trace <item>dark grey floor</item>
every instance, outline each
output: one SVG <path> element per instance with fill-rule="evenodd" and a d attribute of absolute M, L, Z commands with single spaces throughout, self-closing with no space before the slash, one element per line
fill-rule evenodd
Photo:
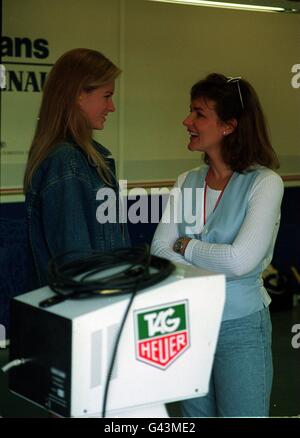
<path fill-rule="evenodd" d="M 292 333 L 292 327 L 296 324 L 300 324 L 300 305 L 290 310 L 284 310 L 272 312 L 273 332 L 274 381 L 272 394 L 270 415 L 273 417 L 284 416 L 295 416 L 300 415 L 300 348 L 292 348 L 292 339 L 295 333 Z M 0 416 L 15 418 L 21 417 L 40 418 L 49 416 L 45 411 L 10 393 L 8 389 L 7 376 L 0 371 Z M 168 406 L 170 415 L 174 417 L 180 416 L 180 412 L 178 403 L 174 403 Z M 0 350 L 0 367 L 8 361 L 8 349 L 4 350 Z M 298 343 L 300 347 L 300 339 Z"/>

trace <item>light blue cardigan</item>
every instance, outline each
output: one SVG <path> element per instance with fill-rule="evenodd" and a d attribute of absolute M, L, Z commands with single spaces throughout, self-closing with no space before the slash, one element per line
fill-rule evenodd
<path fill-rule="evenodd" d="M 228 184 L 214 213 L 209 216 L 205 225 L 200 234 L 187 235 L 186 230 L 191 227 L 191 224 L 185 222 L 185 215 L 182 213 L 182 222 L 178 224 L 179 235 L 183 236 L 185 235 L 206 242 L 220 244 L 231 244 L 237 235 L 244 220 L 247 211 L 249 194 L 255 179 L 259 171 L 254 170 L 243 174 L 235 172 L 232 176 Z M 226 279 L 226 297 L 225 306 L 223 314 L 223 320 L 240 318 L 251 314 L 260 310 L 269 302 L 266 291 L 263 287 L 263 282 L 261 277 L 262 265 L 262 260 L 252 271 L 245 275 L 237 277 L 231 277 Z M 208 168 L 207 165 L 189 172 L 182 186 L 182 204 L 184 207 L 184 188 L 190 188 L 194 193 L 192 199 L 196 199 L 196 188 L 203 189 Z M 267 254 L 274 249 L 270 247 L 266 253 Z"/>

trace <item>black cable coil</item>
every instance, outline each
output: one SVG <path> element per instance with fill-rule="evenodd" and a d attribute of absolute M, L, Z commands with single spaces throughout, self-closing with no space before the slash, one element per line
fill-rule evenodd
<path fill-rule="evenodd" d="M 61 301 L 68 298 L 77 299 L 89 297 L 95 295 L 105 296 L 125 294 L 134 291 L 138 291 L 151 286 L 165 279 L 176 267 L 169 261 L 150 254 L 149 247 L 146 245 L 138 247 L 118 249 L 107 252 L 91 251 L 71 251 L 57 256 L 51 259 L 48 266 L 48 274 L 49 286 L 58 296 L 50 298 L 40 303 L 40 307 L 48 307 Z M 112 268 L 122 268 L 114 273 L 110 273 Z M 105 274 L 100 278 L 94 277 L 101 272 Z M 72 261 L 63 261 L 67 258 Z M 106 269 L 110 271 L 105 275 Z"/>

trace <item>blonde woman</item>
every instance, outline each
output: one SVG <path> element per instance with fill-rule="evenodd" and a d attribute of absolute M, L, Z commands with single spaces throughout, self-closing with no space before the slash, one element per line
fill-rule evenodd
<path fill-rule="evenodd" d="M 96 195 L 99 189 L 109 187 L 115 191 L 115 206 L 118 219 L 118 186 L 115 174 L 115 165 L 108 149 L 92 139 L 93 130 L 102 130 L 108 115 L 115 110 L 112 98 L 114 93 L 116 79 L 121 72 L 113 63 L 98 51 L 87 49 L 73 49 L 61 56 L 52 68 L 45 85 L 36 129 L 30 150 L 24 180 L 24 187 L 30 245 L 36 276 L 34 286 L 38 287 L 47 284 L 47 264 L 51 257 L 71 250 L 98 250 L 102 251 L 129 246 L 129 238 L 126 226 L 115 221 L 101 223 L 96 219 L 96 212 L 99 205 Z"/>

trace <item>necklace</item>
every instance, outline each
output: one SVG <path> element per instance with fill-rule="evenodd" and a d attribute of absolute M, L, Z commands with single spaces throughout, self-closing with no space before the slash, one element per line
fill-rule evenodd
<path fill-rule="evenodd" d="M 206 223 L 206 206 L 207 188 L 208 184 L 207 183 L 208 176 L 209 176 L 211 172 L 211 168 L 210 167 L 205 178 L 204 195 L 204 226 Z M 227 186 L 229 182 L 232 175 L 230 175 L 230 176 L 227 180 L 217 199 L 217 200 L 213 209 L 213 213 L 214 212 L 218 205 Z"/>

